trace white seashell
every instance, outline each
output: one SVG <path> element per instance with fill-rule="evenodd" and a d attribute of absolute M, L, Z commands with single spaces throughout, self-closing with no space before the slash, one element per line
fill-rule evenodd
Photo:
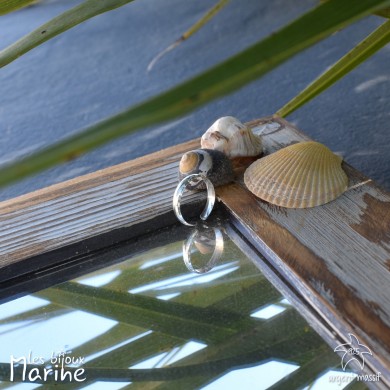
<path fill-rule="evenodd" d="M 218 150 L 225 153 L 230 158 L 252 156 L 259 156 L 262 152 L 262 145 L 261 138 L 253 133 L 251 129 L 242 123 L 237 119 L 230 116 L 226 116 L 218 119 L 204 134 L 201 139 L 201 148 Z"/>
<path fill-rule="evenodd" d="M 304 208 L 317 206 L 330 202 L 346 191 L 349 179 L 341 167 L 342 158 L 332 153 L 326 146 L 316 142 L 303 142 L 289 146 L 256 161 L 245 171 L 244 178 L 245 184 L 251 192 L 263 200 L 276 205 L 289 208 Z"/>

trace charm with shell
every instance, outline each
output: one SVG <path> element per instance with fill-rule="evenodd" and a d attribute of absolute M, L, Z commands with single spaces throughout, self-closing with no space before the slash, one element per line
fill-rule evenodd
<path fill-rule="evenodd" d="M 203 135 L 201 139 L 201 147 L 204 148 L 218 150 L 226 154 L 230 158 L 259 156 L 262 152 L 262 145 L 261 138 L 253 133 L 251 129 L 232 116 L 227 116 L 218 119 Z"/>
<path fill-rule="evenodd" d="M 218 186 L 226 184 L 234 180 L 234 175 L 231 162 L 225 154 L 217 150 L 201 149 L 186 152 L 181 158 L 179 166 L 179 176 L 180 180 L 192 174 L 201 174 L 208 178 L 212 182 L 214 186 Z M 201 182 L 189 189 L 204 189 L 205 187 L 203 182 Z"/>
<path fill-rule="evenodd" d="M 346 191 L 348 184 L 348 178 L 341 166 L 342 159 L 333 153 L 325 146 L 319 143 L 311 141 L 291 145 L 256 161 L 245 171 L 244 178 L 245 185 L 256 196 L 270 203 L 287 208 L 305 208 L 317 206 L 330 202 Z"/>

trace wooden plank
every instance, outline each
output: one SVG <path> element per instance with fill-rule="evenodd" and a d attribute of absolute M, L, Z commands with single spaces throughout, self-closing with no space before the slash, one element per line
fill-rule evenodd
<path fill-rule="evenodd" d="M 345 338 L 345 333 L 340 332 L 340 329 L 335 329 L 333 324 L 326 320 L 322 312 L 318 307 L 314 307 L 311 302 L 303 300 L 301 293 L 295 286 L 288 283 L 281 276 L 279 271 L 269 262 L 263 257 L 259 255 L 257 249 L 253 248 L 246 238 L 237 232 L 233 226 L 227 226 L 227 233 L 237 246 L 256 264 L 263 274 L 271 283 L 305 319 L 309 324 L 333 350 L 339 345 L 348 341 Z M 375 383 L 375 389 L 384 390 L 388 389 L 388 382 Z M 373 367 L 365 364 L 365 374 L 376 375 Z M 360 367 L 357 363 L 353 365 L 351 364 L 358 372 Z M 363 383 L 363 389 L 367 388 Z"/>
<path fill-rule="evenodd" d="M 13 199 L 0 203 L 0 267 L 83 240 L 118 228 L 131 226 L 153 218 L 158 215 L 171 211 L 172 195 L 178 179 L 177 161 L 186 149 L 196 147 L 197 141 L 192 141 L 163 151 L 83 176 Z M 189 200 L 199 196 L 194 194 Z"/>
<path fill-rule="evenodd" d="M 294 286 L 307 301 L 317 308 L 322 316 L 339 334 L 347 342 L 349 333 L 356 334 L 360 342 L 371 347 L 373 355 L 368 358 L 369 364 L 374 372 L 388 373 L 388 386 L 390 382 L 390 208 L 390 195 L 376 186 L 373 182 L 343 162 L 344 167 L 349 177 L 349 190 L 338 199 L 326 205 L 309 209 L 287 209 L 271 205 L 258 199 L 245 189 L 241 180 L 237 183 L 217 189 L 219 197 L 233 215 L 241 231 L 252 240 L 287 282 Z M 271 153 L 283 146 L 299 141 L 309 139 L 284 121 L 280 119 L 269 123 L 265 120 L 263 126 L 258 126 L 256 131 L 265 135 L 266 154 Z M 280 131 L 275 131 L 279 123 L 281 127 Z"/>
<path fill-rule="evenodd" d="M 390 257 L 390 195 L 348 165 L 344 163 L 350 182 L 350 189 L 338 199 L 324 206 L 300 210 L 280 208 L 259 200 L 245 189 L 240 178 L 235 183 L 219 188 L 216 193 L 235 219 L 237 225 L 254 243 L 286 281 L 295 287 L 299 292 L 344 339 L 349 331 L 356 334 L 362 343 L 370 347 L 373 353 L 368 362 L 373 371 L 386 372 L 390 367 L 390 289 L 389 285 Z M 134 226 L 171 210 L 172 195 L 177 182 L 178 161 L 183 152 L 198 147 L 198 139 L 153 154 L 23 196 L 0 204 L 0 267 L 86 239 L 118 228 Z M 295 142 L 308 139 L 290 124 L 280 119 L 267 118 L 251 123 L 256 132 L 263 135 L 266 155 Z M 195 194 L 188 201 L 196 200 L 199 195 Z"/>

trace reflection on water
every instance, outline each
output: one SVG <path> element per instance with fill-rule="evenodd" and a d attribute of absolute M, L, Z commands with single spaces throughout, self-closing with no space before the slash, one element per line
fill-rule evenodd
<path fill-rule="evenodd" d="M 219 227 L 209 227 L 205 226 L 194 229 L 187 239 L 187 240 L 183 242 L 183 260 L 188 270 L 197 273 L 207 273 L 219 263 L 223 254 L 224 248 L 224 244 L 223 233 Z M 193 252 L 192 245 L 196 247 L 199 253 L 205 255 L 210 255 L 210 258 L 206 264 L 200 267 L 196 267 L 192 262 L 191 257 Z"/>
<path fill-rule="evenodd" d="M 282 299 L 277 303 L 269 304 L 263 307 L 262 307 L 251 314 L 251 317 L 265 319 L 269 319 L 281 313 L 287 309 L 289 304 L 289 303 L 286 299 Z"/>
<path fill-rule="evenodd" d="M 265 278 L 248 258 L 225 235 L 224 248 L 218 263 L 209 272 L 201 274 L 189 272 L 183 261 L 182 240 L 155 247 L 158 240 L 150 240 L 150 248 L 117 264 L 7 303 L 0 306 L 0 336 L 1 388 L 23 389 L 50 388 L 49 384 L 26 383 L 18 385 L 9 381 L 9 372 L 4 369 L 10 366 L 10 356 L 43 358 L 42 366 L 50 364 L 50 359 L 63 353 L 67 356 L 82 357 L 87 381 L 81 383 L 73 382 L 62 385 L 66 388 L 103 389 L 244 389 L 265 389 L 270 387 L 280 389 L 343 389 L 343 385 L 329 382 L 330 369 L 338 366 L 340 359 L 307 324 L 293 308 Z M 206 264 L 215 249 L 203 250 L 205 245 L 191 245 L 190 255 L 193 268 Z M 338 371 L 336 375 L 354 375 Z M 73 370 L 80 365 L 73 363 Z"/>

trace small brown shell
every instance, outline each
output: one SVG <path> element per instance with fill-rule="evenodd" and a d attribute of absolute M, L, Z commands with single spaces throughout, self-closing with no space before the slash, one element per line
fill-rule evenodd
<path fill-rule="evenodd" d="M 223 153 L 217 150 L 201 149 L 197 149 L 185 153 L 182 157 L 179 164 L 179 179 L 181 179 L 192 174 L 201 174 L 205 176 L 216 186 L 221 186 L 234 180 L 234 174 L 232 164 L 228 157 Z M 199 182 L 199 185 L 191 189 L 202 189 L 206 187 L 203 182 Z"/>
<path fill-rule="evenodd" d="M 326 146 L 319 143 L 310 141 L 292 145 L 282 149 L 253 163 L 245 172 L 244 181 L 249 190 L 258 197 L 270 203 L 287 208 L 305 208 L 317 206 L 330 202 L 346 191 L 348 184 L 347 176 L 341 167 L 342 158 L 332 153 Z"/>
<path fill-rule="evenodd" d="M 179 164 L 179 169 L 180 173 L 184 174 L 188 174 L 194 170 L 194 169 L 198 164 L 199 160 L 199 156 L 197 152 L 195 151 L 191 151 L 186 153 L 182 156 L 182 157 Z"/>

